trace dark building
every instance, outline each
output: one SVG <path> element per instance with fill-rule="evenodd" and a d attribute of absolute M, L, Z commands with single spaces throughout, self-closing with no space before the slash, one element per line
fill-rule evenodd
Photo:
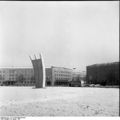
<path fill-rule="evenodd" d="M 86 82 L 89 84 L 94 84 L 109 85 L 118 85 L 120 84 L 119 79 L 119 62 L 112 62 L 114 63 L 100 64 L 96 64 L 88 66 L 87 67 L 87 71 Z"/>

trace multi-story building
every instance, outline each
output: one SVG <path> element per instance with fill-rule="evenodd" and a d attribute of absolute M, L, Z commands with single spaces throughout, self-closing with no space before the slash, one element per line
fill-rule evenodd
<path fill-rule="evenodd" d="M 34 72 L 32 68 L 1 68 L 0 71 L 0 85 L 4 84 L 7 85 L 16 85 L 21 86 L 19 85 L 28 86 L 33 86 L 35 85 Z M 80 72 L 76 72 L 75 70 L 67 68 L 61 67 L 56 67 L 52 66 L 51 68 L 47 68 L 45 69 L 46 71 L 46 85 L 53 85 L 51 86 L 58 85 L 67 85 L 69 81 L 70 81 L 75 77 L 79 76 Z"/>
<path fill-rule="evenodd" d="M 70 80 L 71 82 L 72 78 L 72 69 L 61 67 L 56 67 L 52 66 L 51 68 L 52 72 L 52 83 L 51 84 L 52 86 L 57 85 L 67 85 Z"/>
<path fill-rule="evenodd" d="M 90 84 L 94 84 L 109 85 L 118 85 L 120 84 L 119 79 L 119 62 L 112 62 L 114 63 L 101 64 L 97 64 L 89 66 L 87 66 L 87 75 L 86 82 Z"/>
<path fill-rule="evenodd" d="M 6 82 L 7 84 L 7 82 L 11 84 L 15 83 L 16 79 L 16 74 L 15 76 L 16 72 L 12 69 L 6 68 L 4 68 L 0 70 L 0 84 L 3 84 L 1 83 Z"/>
<path fill-rule="evenodd" d="M 3 85 L 1 84 L 12 85 L 26 85 L 24 86 L 28 85 L 31 85 L 35 83 L 34 79 L 33 70 L 34 69 L 28 68 L 1 68 L 0 71 L 0 84 Z"/>

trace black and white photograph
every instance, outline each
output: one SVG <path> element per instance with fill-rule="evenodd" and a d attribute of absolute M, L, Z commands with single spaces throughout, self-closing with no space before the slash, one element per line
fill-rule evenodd
<path fill-rule="evenodd" d="M 120 84 L 119 77 L 119 1 L 0 1 L 0 117 L 3 118 L 8 116 L 13 117 L 17 116 L 20 117 L 91 117 L 119 117 L 119 88 Z"/>

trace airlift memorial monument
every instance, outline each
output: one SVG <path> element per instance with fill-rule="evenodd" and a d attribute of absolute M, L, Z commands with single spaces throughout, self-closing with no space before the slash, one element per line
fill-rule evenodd
<path fill-rule="evenodd" d="M 37 59 L 35 55 L 35 58 L 34 60 L 32 60 L 30 56 L 30 60 L 31 60 L 33 67 L 34 71 L 35 83 L 35 87 L 38 88 L 44 88 L 45 86 L 46 81 L 45 83 L 46 79 L 45 76 L 45 68 L 43 59 L 41 54 L 38 56 L 41 58 Z"/>

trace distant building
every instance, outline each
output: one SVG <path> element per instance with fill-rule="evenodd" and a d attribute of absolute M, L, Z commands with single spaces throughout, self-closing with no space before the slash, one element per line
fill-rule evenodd
<path fill-rule="evenodd" d="M 81 74 L 80 70 L 79 70 L 75 68 L 73 68 L 72 73 L 72 81 L 73 81 L 79 80 L 80 82 L 80 78 Z"/>
<path fill-rule="evenodd" d="M 35 82 L 34 79 L 33 69 L 29 68 L 1 68 L 0 71 L 0 85 L 4 84 L 7 85 L 26 85 L 24 86 L 34 85 Z"/>
<path fill-rule="evenodd" d="M 46 68 L 46 85 L 50 86 L 52 82 L 52 68 Z"/>
<path fill-rule="evenodd" d="M 86 82 L 90 84 L 94 84 L 109 85 L 119 85 L 120 81 L 119 83 L 119 62 L 112 62 L 114 63 L 100 64 L 96 64 L 89 66 L 87 66 L 87 75 Z"/>
<path fill-rule="evenodd" d="M 34 72 L 32 68 L 1 68 L 0 71 L 0 85 L 10 85 L 27 86 L 34 86 L 35 84 L 34 76 Z M 68 82 L 72 80 L 73 77 L 78 76 L 79 76 L 79 73 L 74 71 L 73 70 L 73 69 L 66 68 L 62 67 L 58 67 L 52 66 L 51 68 L 47 68 L 45 69 L 46 71 L 46 85 L 53 85 L 51 86 L 58 85 L 68 85 Z"/>
<path fill-rule="evenodd" d="M 57 85 L 67 85 L 69 81 L 73 80 L 72 79 L 72 69 L 61 67 L 56 67 L 52 66 L 51 68 L 52 72 L 52 82 L 51 80 L 52 83 L 51 84 L 52 86 Z"/>

